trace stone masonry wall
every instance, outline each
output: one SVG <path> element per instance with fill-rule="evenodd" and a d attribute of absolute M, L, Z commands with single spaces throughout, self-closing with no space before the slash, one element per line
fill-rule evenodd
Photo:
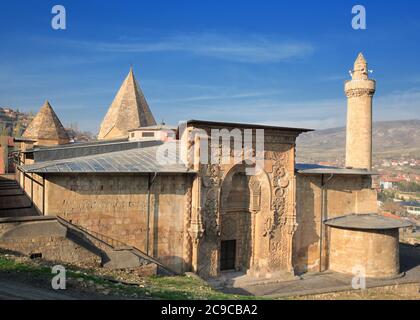
<path fill-rule="evenodd" d="M 27 195 L 33 202 L 35 207 L 40 215 L 42 214 L 43 206 L 43 180 L 41 176 L 34 174 L 29 174 L 29 178 L 27 175 L 23 180 L 23 174 L 22 177 L 22 187 Z"/>
<path fill-rule="evenodd" d="M 98 256 L 93 254 L 69 240 L 63 237 L 50 237 L 43 236 L 39 237 L 25 238 L 17 239 L 13 239 L 6 241 L 0 241 L 0 247 L 9 250 L 21 253 L 21 254 L 30 255 L 40 253 L 42 254 L 42 258 L 50 261 L 54 261 L 86 266 L 93 266 L 98 267 L 101 263 L 101 258 Z"/>
<path fill-rule="evenodd" d="M 35 254 L 41 254 L 43 259 L 54 261 L 86 266 L 95 267 L 100 266 L 101 262 L 101 257 L 82 247 L 66 237 L 66 230 L 55 221 L 48 221 L 28 222 L 0 223 L 0 248 L 12 251 L 29 256 Z"/>
<path fill-rule="evenodd" d="M 321 175 L 297 175 L 297 197 L 296 201 L 297 219 L 298 226 L 294 236 L 293 255 L 293 263 L 296 272 L 300 273 L 310 271 L 318 271 L 320 260 L 320 247 L 321 195 Z M 324 198 L 324 218 L 326 219 L 353 213 L 377 213 L 377 198 L 376 191 L 371 188 L 371 180 L 369 177 L 357 176 L 336 176 L 328 182 Z M 323 266 L 328 267 L 328 228 L 324 224 L 323 251 L 322 249 L 323 261 Z M 328 178 L 324 176 L 324 181 Z"/>
<path fill-rule="evenodd" d="M 399 242 L 398 229 L 394 229 L 378 231 L 370 231 L 354 230 L 335 228 L 330 228 L 331 243 L 329 264 L 330 270 L 350 274 L 354 273 L 353 268 L 364 269 L 366 273 L 366 277 L 391 277 L 396 275 L 400 272 L 399 259 Z"/>
<path fill-rule="evenodd" d="M 147 210 L 147 193 L 148 175 L 130 175 L 81 174 L 77 175 L 53 175 L 46 178 L 46 215 L 59 215 L 73 223 L 133 246 L 146 252 Z M 157 176 L 151 190 L 150 213 L 150 231 L 149 254 L 158 259 L 164 264 L 178 272 L 182 272 L 186 268 L 183 257 L 184 225 L 184 214 L 188 176 L 184 175 Z"/>

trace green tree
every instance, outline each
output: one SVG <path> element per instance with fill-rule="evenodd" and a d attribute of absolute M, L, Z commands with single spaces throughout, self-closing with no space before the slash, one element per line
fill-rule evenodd
<path fill-rule="evenodd" d="M 397 183 L 396 186 L 398 189 L 399 190 L 403 192 L 420 192 L 420 184 L 415 182 L 400 182 L 402 183 Z"/>

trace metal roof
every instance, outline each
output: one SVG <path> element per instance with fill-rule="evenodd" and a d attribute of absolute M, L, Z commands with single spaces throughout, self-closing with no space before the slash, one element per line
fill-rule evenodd
<path fill-rule="evenodd" d="M 324 225 L 325 224 L 329 226 L 334 227 L 349 229 L 372 230 L 376 230 L 393 229 L 409 227 L 411 226 L 411 223 L 403 220 L 399 220 L 372 213 L 373 214 L 353 214 L 332 218 L 324 221 Z"/>
<path fill-rule="evenodd" d="M 87 146 L 100 145 L 114 143 L 123 142 L 127 142 L 129 138 L 124 138 L 120 139 L 99 140 L 84 142 L 73 142 L 71 143 L 52 146 L 34 146 L 33 149 L 29 149 L 28 151 L 50 150 L 53 150 L 67 148 L 71 148 L 83 146 Z"/>
<path fill-rule="evenodd" d="M 116 140 L 109 141 L 102 141 L 83 143 L 77 143 L 46 148 L 33 149 L 25 153 L 33 153 L 34 160 L 35 162 L 59 160 L 79 157 L 106 153 L 111 152 L 121 151 L 144 147 L 162 144 L 162 141 L 138 141 Z"/>
<path fill-rule="evenodd" d="M 295 170 L 300 174 L 327 174 L 350 175 L 374 175 L 377 173 L 364 169 L 342 168 L 335 167 L 325 166 L 314 164 L 305 164 L 295 163 Z"/>
<path fill-rule="evenodd" d="M 148 146 L 134 149 L 81 157 L 51 161 L 40 162 L 29 165 L 25 165 L 20 167 L 22 171 L 30 173 L 155 173 L 195 173 L 185 166 L 180 159 L 178 152 L 167 155 L 168 164 L 160 164 L 157 160 L 157 153 L 160 146 Z M 176 142 L 168 142 L 168 144 L 179 144 Z"/>

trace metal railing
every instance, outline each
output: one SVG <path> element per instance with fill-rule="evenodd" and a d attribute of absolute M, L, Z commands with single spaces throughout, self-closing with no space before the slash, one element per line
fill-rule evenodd
<path fill-rule="evenodd" d="M 88 229 L 82 226 L 74 224 L 71 222 L 65 219 L 60 216 L 57 216 L 57 220 L 62 224 L 72 229 L 76 229 L 76 231 L 81 231 L 84 235 L 85 237 L 92 238 L 95 240 L 99 241 L 102 243 L 115 250 L 122 247 L 125 248 L 129 248 L 130 246 L 118 240 L 114 239 L 110 237 L 94 231 Z"/>

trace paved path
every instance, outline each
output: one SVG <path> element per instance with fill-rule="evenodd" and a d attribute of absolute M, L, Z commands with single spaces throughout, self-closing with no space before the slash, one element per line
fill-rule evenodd
<path fill-rule="evenodd" d="M 0 300 L 73 300 L 77 298 L 72 295 L 69 295 L 52 289 L 50 290 L 33 286 L 12 280 L 0 279 Z"/>
<path fill-rule="evenodd" d="M 222 289 L 223 292 L 230 293 L 252 295 L 271 297 L 281 297 L 318 294 L 331 292 L 352 290 L 352 276 L 331 272 L 325 272 L 323 273 L 309 274 L 305 275 L 299 279 L 287 281 L 269 282 L 258 284 L 243 285 L 239 288 L 226 287 Z M 367 287 L 374 287 L 392 285 L 400 283 L 418 283 L 420 287 L 420 247 L 401 244 L 400 249 L 400 254 L 401 268 L 405 275 L 394 279 L 367 279 L 366 283 Z"/>
<path fill-rule="evenodd" d="M 65 290 L 55 290 L 48 286 L 44 279 L 42 280 L 33 278 L 29 279 L 25 275 L 0 274 L 0 300 L 109 300 L 122 299 L 118 296 L 106 295 L 96 292 L 81 291 L 80 289 L 73 288 L 69 288 Z"/>

